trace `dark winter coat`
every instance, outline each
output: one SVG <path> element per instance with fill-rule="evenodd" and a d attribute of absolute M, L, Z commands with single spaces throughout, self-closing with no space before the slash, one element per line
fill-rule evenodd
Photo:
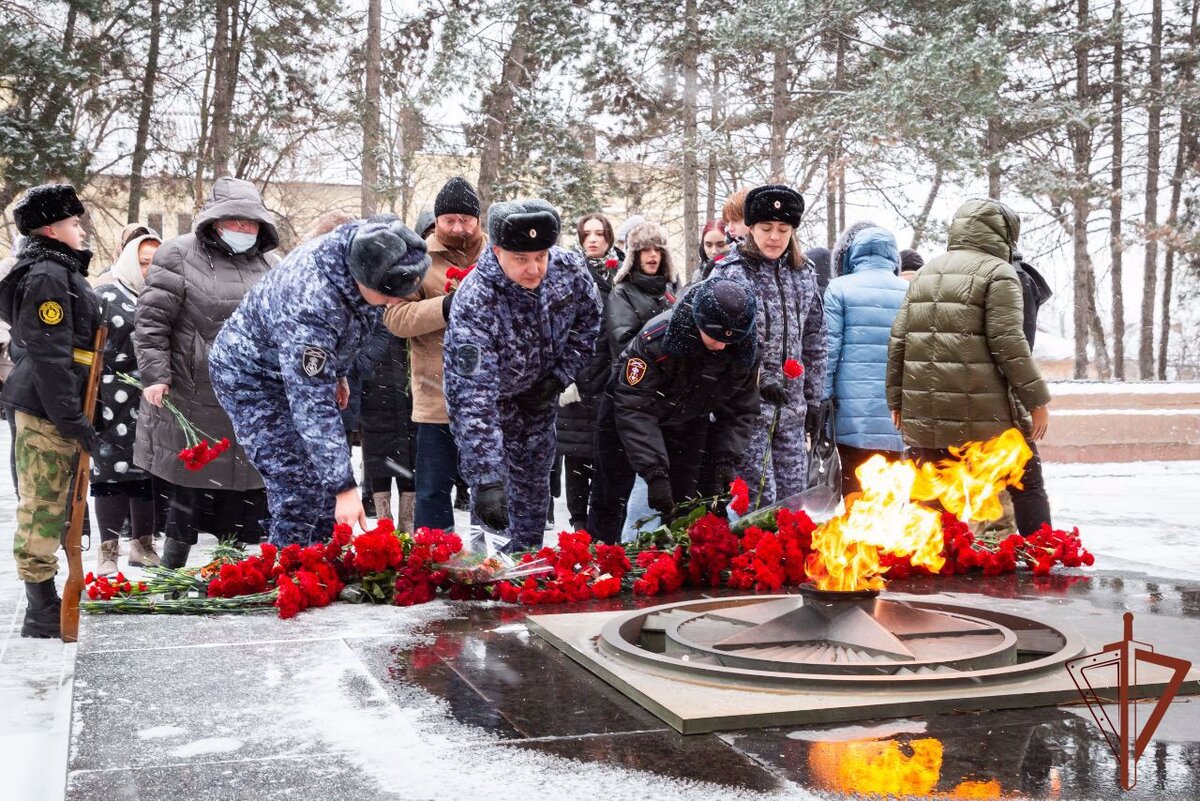
<path fill-rule="evenodd" d="M 655 317 L 633 338 L 614 367 L 611 383 L 616 424 L 631 467 L 647 480 L 669 476 L 669 461 L 663 429 L 686 430 L 690 423 L 713 414 L 714 418 L 708 433 L 706 458 L 716 463 L 735 463 L 750 439 L 761 411 L 757 382 L 759 364 L 756 340 L 754 336 L 717 352 L 705 348 L 693 319 L 691 303 L 687 295 L 671 310 Z"/>
<path fill-rule="evenodd" d="M 272 214 L 267 211 L 252 183 L 227 177 L 218 179 L 191 232 L 166 241 L 156 252 L 138 303 L 134 340 L 143 386 L 168 383 L 172 401 L 190 421 L 218 441 L 223 436 L 235 441 L 232 425 L 214 395 L 208 372 L 208 352 L 221 327 L 277 259 L 267 254 L 280 243 Z M 136 464 L 168 482 L 191 487 L 242 491 L 261 488 L 263 482 L 241 448 L 236 446 L 200 471 L 188 471 L 176 454 L 186 445 L 182 431 L 168 410 L 143 402 L 140 409 L 135 451 Z M 261 224 L 257 244 L 245 253 L 234 254 L 213 229 L 217 221 L 234 217 L 255 220 Z"/>
<path fill-rule="evenodd" d="M 134 446 L 141 393 L 140 389 L 120 380 L 116 374 L 125 373 L 139 379 L 132 336 L 136 311 L 137 297 L 132 290 L 117 281 L 97 287 L 103 317 L 108 325 L 103 376 L 99 394 L 99 446 L 91 455 L 91 478 L 94 483 L 111 483 L 149 479 L 148 474 L 134 464 Z"/>
<path fill-rule="evenodd" d="M 902 435 L 907 446 L 927 448 L 945 448 L 989 439 L 1014 426 L 1028 431 L 1030 423 L 1025 412 L 1013 403 L 1014 398 L 1027 410 L 1049 403 L 1050 393 L 1033 359 L 1025 336 L 1021 284 L 1010 262 L 1021 224 L 1017 215 L 997 201 L 975 200 L 965 203 L 956 214 L 949 231 L 948 252 L 925 264 L 912 282 L 890 333 L 887 379 L 888 407 L 902 413 Z"/>
<path fill-rule="evenodd" d="M 894 236 L 884 229 L 872 227 L 861 230 L 848 246 L 840 275 L 830 282 L 823 298 L 828 335 L 828 367 L 824 397 L 836 397 L 836 428 L 837 442 L 854 448 L 895 451 L 903 450 L 903 442 L 892 422 L 886 399 L 886 374 L 890 330 L 910 284 L 897 275 L 899 256 Z"/>
<path fill-rule="evenodd" d="M 610 360 L 607 348 L 598 341 L 596 351 L 589 363 L 576 376 L 575 383 L 581 400 L 560 407 L 556 422 L 558 455 L 581 459 L 591 459 L 594 455 L 593 437 L 598 409 L 599 394 L 608 377 Z M 610 249 L 609 253 L 597 258 L 583 258 L 599 292 L 602 306 L 602 320 L 607 313 L 608 304 L 617 270 L 606 266 L 610 259 L 616 261 L 616 249 Z"/>
<path fill-rule="evenodd" d="M 100 322 L 99 301 L 85 277 L 91 257 L 90 251 L 74 251 L 58 241 L 31 234 L 22 249 L 17 263 L 0 284 L 0 318 L 10 324 L 15 365 L 4 385 L 0 399 L 6 406 L 52 422 L 63 437 L 86 440 L 93 435 L 94 428 L 83 413 L 83 389 L 86 383 L 93 336 Z"/>
<path fill-rule="evenodd" d="M 1023 309 L 1023 330 L 1031 350 L 1034 346 L 1037 329 L 1037 319 L 1040 307 L 1046 303 L 1054 293 L 1043 276 L 1018 253 L 1014 252 L 1012 263 L 1022 287 Z"/>

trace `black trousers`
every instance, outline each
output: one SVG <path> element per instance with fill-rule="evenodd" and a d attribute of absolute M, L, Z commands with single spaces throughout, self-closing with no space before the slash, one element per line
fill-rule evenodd
<path fill-rule="evenodd" d="M 611 398 L 602 400 L 595 436 L 594 478 L 591 487 L 591 501 L 587 519 L 587 531 L 598 540 L 611 544 L 619 542 L 625 519 L 628 499 L 637 475 L 629 462 L 619 434 Z M 708 425 L 708 418 L 699 418 L 661 429 L 667 450 L 672 496 L 676 502 L 695 496 L 700 467 L 700 458 L 705 444 Z"/>
<path fill-rule="evenodd" d="M 1013 503 L 1018 531 L 1022 536 L 1028 536 L 1038 530 L 1044 524 L 1051 524 L 1051 512 L 1043 477 L 1042 462 L 1035 443 L 1028 442 L 1033 454 L 1026 464 L 1021 489 L 1011 486 L 1008 489 Z M 951 457 L 947 449 L 908 448 L 907 455 L 916 462 L 944 460 Z"/>
<path fill-rule="evenodd" d="M 842 468 L 842 497 L 861 490 L 861 485 L 855 473 L 856 469 L 873 456 L 878 454 L 883 456 L 890 461 L 898 459 L 903 455 L 899 452 L 858 448 L 851 446 L 838 444 L 837 448 Z"/>
<path fill-rule="evenodd" d="M 198 532 L 206 532 L 223 541 L 236 540 L 245 544 L 258 544 L 266 532 L 262 524 L 269 514 L 265 489 L 240 491 L 234 490 L 200 489 L 171 484 L 172 491 L 167 512 L 165 531 L 168 538 L 192 545 L 196 545 Z"/>
<path fill-rule="evenodd" d="M 570 518 L 570 525 L 577 530 L 586 527 L 591 489 L 594 478 L 594 464 L 592 459 L 567 456 L 562 459 L 565 473 L 566 501 Z"/>

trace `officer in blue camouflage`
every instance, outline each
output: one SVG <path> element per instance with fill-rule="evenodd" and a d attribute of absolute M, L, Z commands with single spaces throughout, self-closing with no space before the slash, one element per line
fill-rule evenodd
<path fill-rule="evenodd" d="M 345 224 L 295 250 L 250 291 L 221 330 L 208 357 L 213 388 L 250 460 L 264 478 L 271 517 L 267 524 L 272 544 L 309 543 L 327 538 L 335 522 L 366 527 L 366 518 L 351 466 L 350 449 L 339 413 L 350 398 L 346 374 L 372 330 L 381 324 L 382 308 L 415 291 L 430 263 L 423 240 L 392 216 Z"/>
<path fill-rule="evenodd" d="M 749 191 L 744 204 L 745 223 L 750 229 L 745 239 L 714 267 L 712 275 L 733 278 L 754 287 L 758 302 L 758 335 L 762 359 L 759 389 L 763 405 L 756 429 L 738 467 L 750 487 L 757 489 L 767 460 L 766 476 L 760 506 L 766 506 L 805 490 L 807 478 L 806 430 L 812 427 L 823 396 L 827 360 L 824 310 L 813 265 L 802 253 L 794 235 L 805 206 L 800 194 L 786 185 L 764 185 Z M 783 373 L 783 364 L 792 358 L 804 366 L 803 376 L 790 381 Z M 770 433 L 777 414 L 778 422 Z"/>
<path fill-rule="evenodd" d="M 550 500 L 549 476 L 556 451 L 555 421 L 558 397 L 591 358 L 600 329 L 600 297 L 580 256 L 556 246 L 560 229 L 559 214 L 542 200 L 520 200 L 493 204 L 488 215 L 490 245 L 479 258 L 475 269 L 454 294 L 444 344 L 444 385 L 451 429 L 459 451 L 461 473 L 472 489 L 473 513 L 487 526 L 508 535 L 514 549 L 540 546 Z"/>

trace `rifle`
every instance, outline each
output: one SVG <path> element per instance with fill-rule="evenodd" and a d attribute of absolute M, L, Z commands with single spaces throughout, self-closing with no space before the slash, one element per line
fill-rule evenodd
<path fill-rule="evenodd" d="M 73 477 L 69 511 L 69 520 L 65 545 L 68 565 L 68 578 L 64 588 L 61 607 L 60 624 L 62 642 L 77 642 L 79 625 L 79 604 L 84 585 L 84 575 L 82 559 L 82 529 L 88 507 L 87 496 L 90 472 L 90 454 L 80 446 Z M 83 414 L 92 423 L 103 370 L 103 359 L 108 329 L 106 323 L 101 323 L 93 338 L 90 366 L 84 396 Z M 77 358 L 83 356 L 77 351 Z"/>

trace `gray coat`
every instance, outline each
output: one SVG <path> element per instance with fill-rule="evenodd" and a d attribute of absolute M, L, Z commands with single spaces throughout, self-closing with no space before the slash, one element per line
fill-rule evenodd
<path fill-rule="evenodd" d="M 193 232 L 166 241 L 156 253 L 138 302 L 134 343 L 143 387 L 162 382 L 170 385 L 168 396 L 189 420 L 216 441 L 224 437 L 235 441 L 232 425 L 214 395 L 208 372 L 208 351 L 225 320 L 235 311 L 244 296 L 278 259 L 268 253 L 280 244 L 273 215 L 265 208 L 253 183 L 223 176 L 215 181 L 210 198 L 195 221 Z M 263 482 L 239 445 L 198 471 L 187 471 L 177 453 L 187 445 L 180 427 L 167 409 L 153 406 L 143 399 L 136 431 L 135 463 L 162 479 L 188 487 L 242 491 L 262 488 Z M 234 254 L 215 232 L 213 223 L 228 218 L 252 219 L 261 223 L 257 244 L 244 254 Z"/>

